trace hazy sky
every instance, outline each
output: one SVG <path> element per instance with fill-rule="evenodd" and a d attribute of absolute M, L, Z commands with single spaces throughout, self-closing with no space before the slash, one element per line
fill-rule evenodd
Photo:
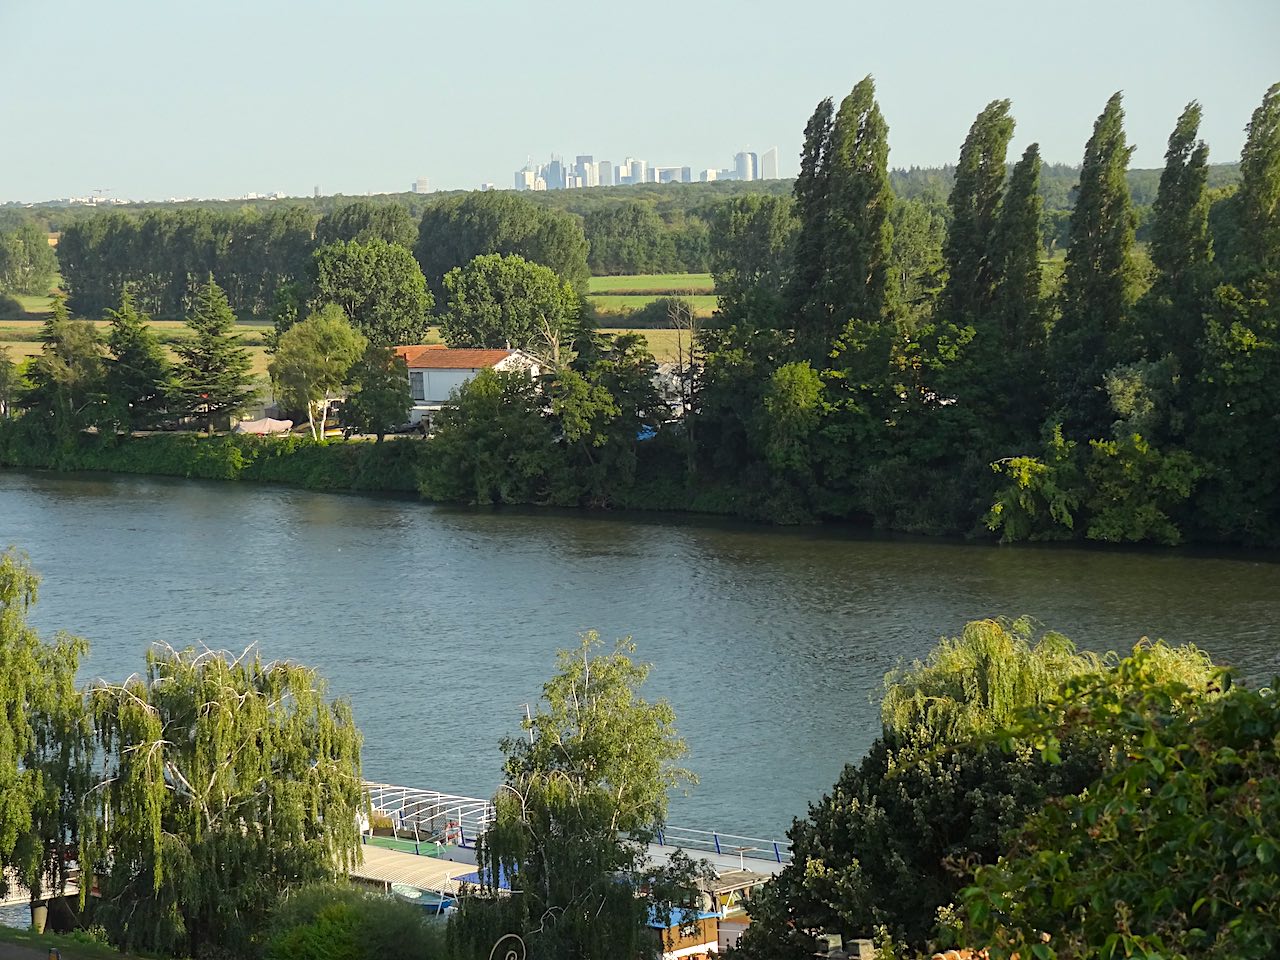
<path fill-rule="evenodd" d="M 662 165 L 729 166 L 734 151 L 779 146 L 783 176 L 794 176 L 803 126 L 819 98 L 844 95 L 866 73 L 874 74 L 890 133 L 892 166 L 952 163 L 973 116 L 992 98 L 1010 97 L 1018 122 L 1013 151 L 1038 140 L 1046 160 L 1078 163 L 1092 123 L 1111 92 L 1123 89 L 1135 166 L 1157 166 L 1178 112 L 1193 97 L 1204 105 L 1203 135 L 1216 162 L 1237 159 L 1250 113 L 1280 74 L 1280 0 L 1072 0 L 1050 3 L 973 0 L 770 0 L 345 0 L 0 0 L 0 202 L 84 195 L 99 187 L 128 198 L 223 197 L 278 191 L 290 194 L 404 191 L 416 176 L 428 176 L 433 188 L 472 188 L 487 180 L 506 188 L 525 159 L 582 153 L 619 163 L 629 154 Z"/>

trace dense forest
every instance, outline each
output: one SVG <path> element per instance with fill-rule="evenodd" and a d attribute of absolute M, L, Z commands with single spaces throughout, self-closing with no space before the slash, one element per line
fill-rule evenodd
<path fill-rule="evenodd" d="M 268 319 L 279 286 L 304 279 L 313 248 L 336 239 L 351 239 L 366 227 L 371 207 L 383 211 L 373 218 L 397 225 L 384 238 L 421 251 L 451 244 L 451 234 L 441 231 L 441 215 L 467 195 L 455 192 L 428 195 L 404 194 L 365 199 L 338 196 L 280 201 L 194 201 L 102 207 L 9 204 L 0 208 L 0 237 L 13 238 L 0 246 L 0 289 L 28 292 L 4 281 L 4 262 L 19 263 L 16 253 L 6 258 L 21 229 L 66 233 L 62 269 L 75 311 L 96 317 L 118 302 L 123 278 L 148 278 L 149 285 L 169 288 L 151 297 L 141 294 L 145 307 L 164 317 L 178 317 L 198 286 L 212 271 L 242 319 Z M 711 260 L 710 230 L 718 209 L 729 199 L 748 195 L 785 196 L 793 190 L 793 180 L 648 185 L 529 193 L 521 195 L 544 210 L 572 214 L 585 232 L 588 268 L 595 275 L 708 271 Z M 956 167 L 890 170 L 890 184 L 895 196 L 914 219 L 946 218 Z M 1066 247 L 1068 223 L 1081 168 L 1057 163 L 1041 167 L 1042 239 L 1047 255 Z M 1159 170 L 1136 170 L 1127 173 L 1139 240 L 1145 241 L 1160 174 Z M 1211 165 L 1207 185 L 1214 190 L 1239 182 L 1238 164 Z M 420 259 L 429 281 L 433 280 L 429 255 Z"/>
<path fill-rule="evenodd" d="M 1042 162 L 1033 143 L 1009 166 L 1014 123 L 1009 100 L 994 101 L 979 114 L 960 150 L 943 217 L 895 196 L 887 166 L 888 128 L 868 77 L 839 104 L 824 99 L 806 127 L 803 165 L 791 197 L 756 194 L 730 199 L 711 218 L 711 259 L 720 309 L 705 326 L 685 315 L 690 350 L 675 371 L 678 419 L 672 424 L 646 373 L 651 360 L 635 342 L 581 333 L 540 394 L 526 383 L 494 376 L 474 380 L 441 424 L 423 490 L 431 497 L 486 502 L 690 506 L 790 522 L 840 518 L 921 533 L 997 534 L 1004 540 L 1090 539 L 1117 542 L 1197 540 L 1276 545 L 1280 536 L 1280 84 L 1270 89 L 1249 124 L 1238 186 L 1210 189 L 1207 145 L 1197 137 L 1202 108 L 1192 102 L 1177 120 L 1147 221 L 1148 244 L 1138 244 L 1121 96 L 1109 99 L 1087 144 L 1068 221 L 1065 259 L 1044 263 Z"/>

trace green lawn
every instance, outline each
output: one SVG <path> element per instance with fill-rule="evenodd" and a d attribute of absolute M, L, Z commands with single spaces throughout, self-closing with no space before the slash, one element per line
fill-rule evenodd
<path fill-rule="evenodd" d="M 591 295 L 588 299 L 595 307 L 598 313 L 623 315 L 639 309 L 661 297 L 679 295 L 691 302 L 698 316 L 710 316 L 715 310 L 719 301 L 716 296 L 703 294 L 689 295 L 668 293 L 664 294 L 633 294 L 619 295 L 615 294 Z"/>
<path fill-rule="evenodd" d="M 710 274 L 655 274 L 591 277 L 589 291 L 591 295 L 608 293 L 621 294 L 625 293 L 662 295 L 676 293 L 711 293 L 715 287 Z"/>
<path fill-rule="evenodd" d="M 671 329 L 654 328 L 644 329 L 612 328 L 602 328 L 600 332 L 610 334 L 635 333 L 642 335 L 646 340 L 650 350 L 658 362 L 675 361 L 680 351 L 680 344 L 683 343 L 683 349 L 686 355 L 689 349 L 690 338 L 688 332 Z"/>
<path fill-rule="evenodd" d="M 139 955 L 122 953 L 107 945 L 96 943 L 82 943 L 70 937 L 47 933 L 39 936 L 30 930 L 21 930 L 0 925 L 0 957 L 5 956 L 4 945 L 9 944 L 33 951 L 32 956 L 43 960 L 51 948 L 57 948 L 64 960 L 128 960 Z"/>

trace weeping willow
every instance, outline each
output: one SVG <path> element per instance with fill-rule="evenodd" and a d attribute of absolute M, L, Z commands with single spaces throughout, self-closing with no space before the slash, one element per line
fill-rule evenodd
<path fill-rule="evenodd" d="M 196 956 L 210 945 L 241 952 L 285 890 L 302 884 L 329 879 L 351 867 L 359 851 L 358 815 L 367 805 L 360 772 L 361 739 L 346 700 L 327 701 L 323 682 L 312 669 L 288 662 L 263 662 L 255 652 L 240 655 L 157 646 L 148 652 L 146 677 L 134 676 L 121 685 L 99 684 L 89 693 L 103 765 L 95 797 L 97 830 L 85 840 L 84 862 L 94 863 L 102 896 L 97 916 L 119 946 Z"/>
<path fill-rule="evenodd" d="M 8 878 L 12 872 L 36 900 L 65 889 L 68 859 L 61 855 L 67 845 L 76 843 L 88 781 L 92 739 L 84 696 L 75 687 L 75 674 L 87 647 L 84 640 L 60 633 L 50 642 L 44 642 L 26 620 L 37 600 L 39 579 L 24 556 L 12 548 L 0 556 L 0 897 L 8 893 Z"/>
<path fill-rule="evenodd" d="M 885 738 L 895 743 L 931 746 L 960 744 L 1013 726 L 1029 708 L 1040 707 L 1060 696 L 1066 682 L 1096 675 L 1101 683 L 1120 659 L 1114 652 L 1103 656 L 1081 651 L 1063 634 L 1048 630 L 1036 638 L 1034 621 L 1026 617 L 1016 620 L 990 619 L 968 622 L 959 637 L 942 639 L 924 660 L 888 673 L 881 708 Z M 1172 646 L 1143 639 L 1134 648 L 1148 651 L 1147 661 L 1162 680 L 1180 682 L 1193 689 L 1205 690 L 1216 670 L 1209 656 L 1193 645 Z"/>

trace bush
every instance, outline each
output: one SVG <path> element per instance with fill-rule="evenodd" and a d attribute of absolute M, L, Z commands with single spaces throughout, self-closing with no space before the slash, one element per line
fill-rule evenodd
<path fill-rule="evenodd" d="M 691 302 L 684 298 L 667 296 L 655 299 L 624 316 L 624 325 L 633 328 L 668 328 L 674 326 L 673 317 L 677 316 L 687 318 L 694 316 L 694 308 Z"/>
<path fill-rule="evenodd" d="M 322 884 L 302 888 L 282 903 L 274 915 L 268 935 L 265 957 L 269 960 L 383 960 L 393 956 L 399 960 L 433 960 L 444 955 L 443 925 L 433 925 L 421 908 L 344 884 Z"/>

